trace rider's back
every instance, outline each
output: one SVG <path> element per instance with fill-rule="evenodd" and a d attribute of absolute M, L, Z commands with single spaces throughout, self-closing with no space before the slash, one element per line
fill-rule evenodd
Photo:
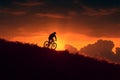
<path fill-rule="evenodd" d="M 49 36 L 50 39 L 54 37 L 56 35 L 53 33 L 52 32 Z"/>

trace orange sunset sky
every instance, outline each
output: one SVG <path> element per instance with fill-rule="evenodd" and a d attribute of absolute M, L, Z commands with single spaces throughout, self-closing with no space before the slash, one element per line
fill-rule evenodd
<path fill-rule="evenodd" d="M 32 43 L 36 44 L 42 47 L 43 46 L 43 42 L 48 39 L 49 34 L 55 31 L 57 32 L 57 41 L 58 47 L 57 45 L 57 50 L 65 50 L 64 46 L 67 44 L 71 45 L 79 50 L 83 47 L 89 45 L 87 44 L 92 44 L 96 42 L 96 41 L 100 39 L 113 41 L 115 45 L 115 47 L 120 47 L 120 1 L 118 0 L 8 0 L 10 1 L 2 0 L 0 2 L 0 38 L 4 38 L 8 40 L 14 41 L 18 41 Z"/>

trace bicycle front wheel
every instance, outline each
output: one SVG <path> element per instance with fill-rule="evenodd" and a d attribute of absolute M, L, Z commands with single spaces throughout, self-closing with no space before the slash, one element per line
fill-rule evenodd
<path fill-rule="evenodd" d="M 52 49 L 56 49 L 57 48 L 57 44 L 56 43 L 52 43 L 51 48 Z"/>

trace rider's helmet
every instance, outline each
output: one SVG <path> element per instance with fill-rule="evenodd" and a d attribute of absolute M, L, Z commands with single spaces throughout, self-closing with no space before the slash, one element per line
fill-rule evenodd
<path fill-rule="evenodd" d="M 56 32 L 53 33 L 56 34 Z"/>

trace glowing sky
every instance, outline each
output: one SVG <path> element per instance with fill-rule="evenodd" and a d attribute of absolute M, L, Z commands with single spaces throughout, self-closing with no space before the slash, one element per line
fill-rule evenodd
<path fill-rule="evenodd" d="M 120 0 L 0 0 L 0 37 L 3 38 L 10 40 L 16 40 L 24 42 L 28 42 L 38 44 L 42 46 L 44 41 L 47 40 L 48 35 L 52 32 L 55 31 L 57 32 L 58 42 L 57 40 L 58 45 L 58 49 L 64 49 L 64 44 L 69 44 L 79 49 L 84 46 L 90 43 L 93 43 L 99 39 L 105 39 L 112 40 L 115 44 L 115 45 L 119 47 L 120 28 Z"/>

